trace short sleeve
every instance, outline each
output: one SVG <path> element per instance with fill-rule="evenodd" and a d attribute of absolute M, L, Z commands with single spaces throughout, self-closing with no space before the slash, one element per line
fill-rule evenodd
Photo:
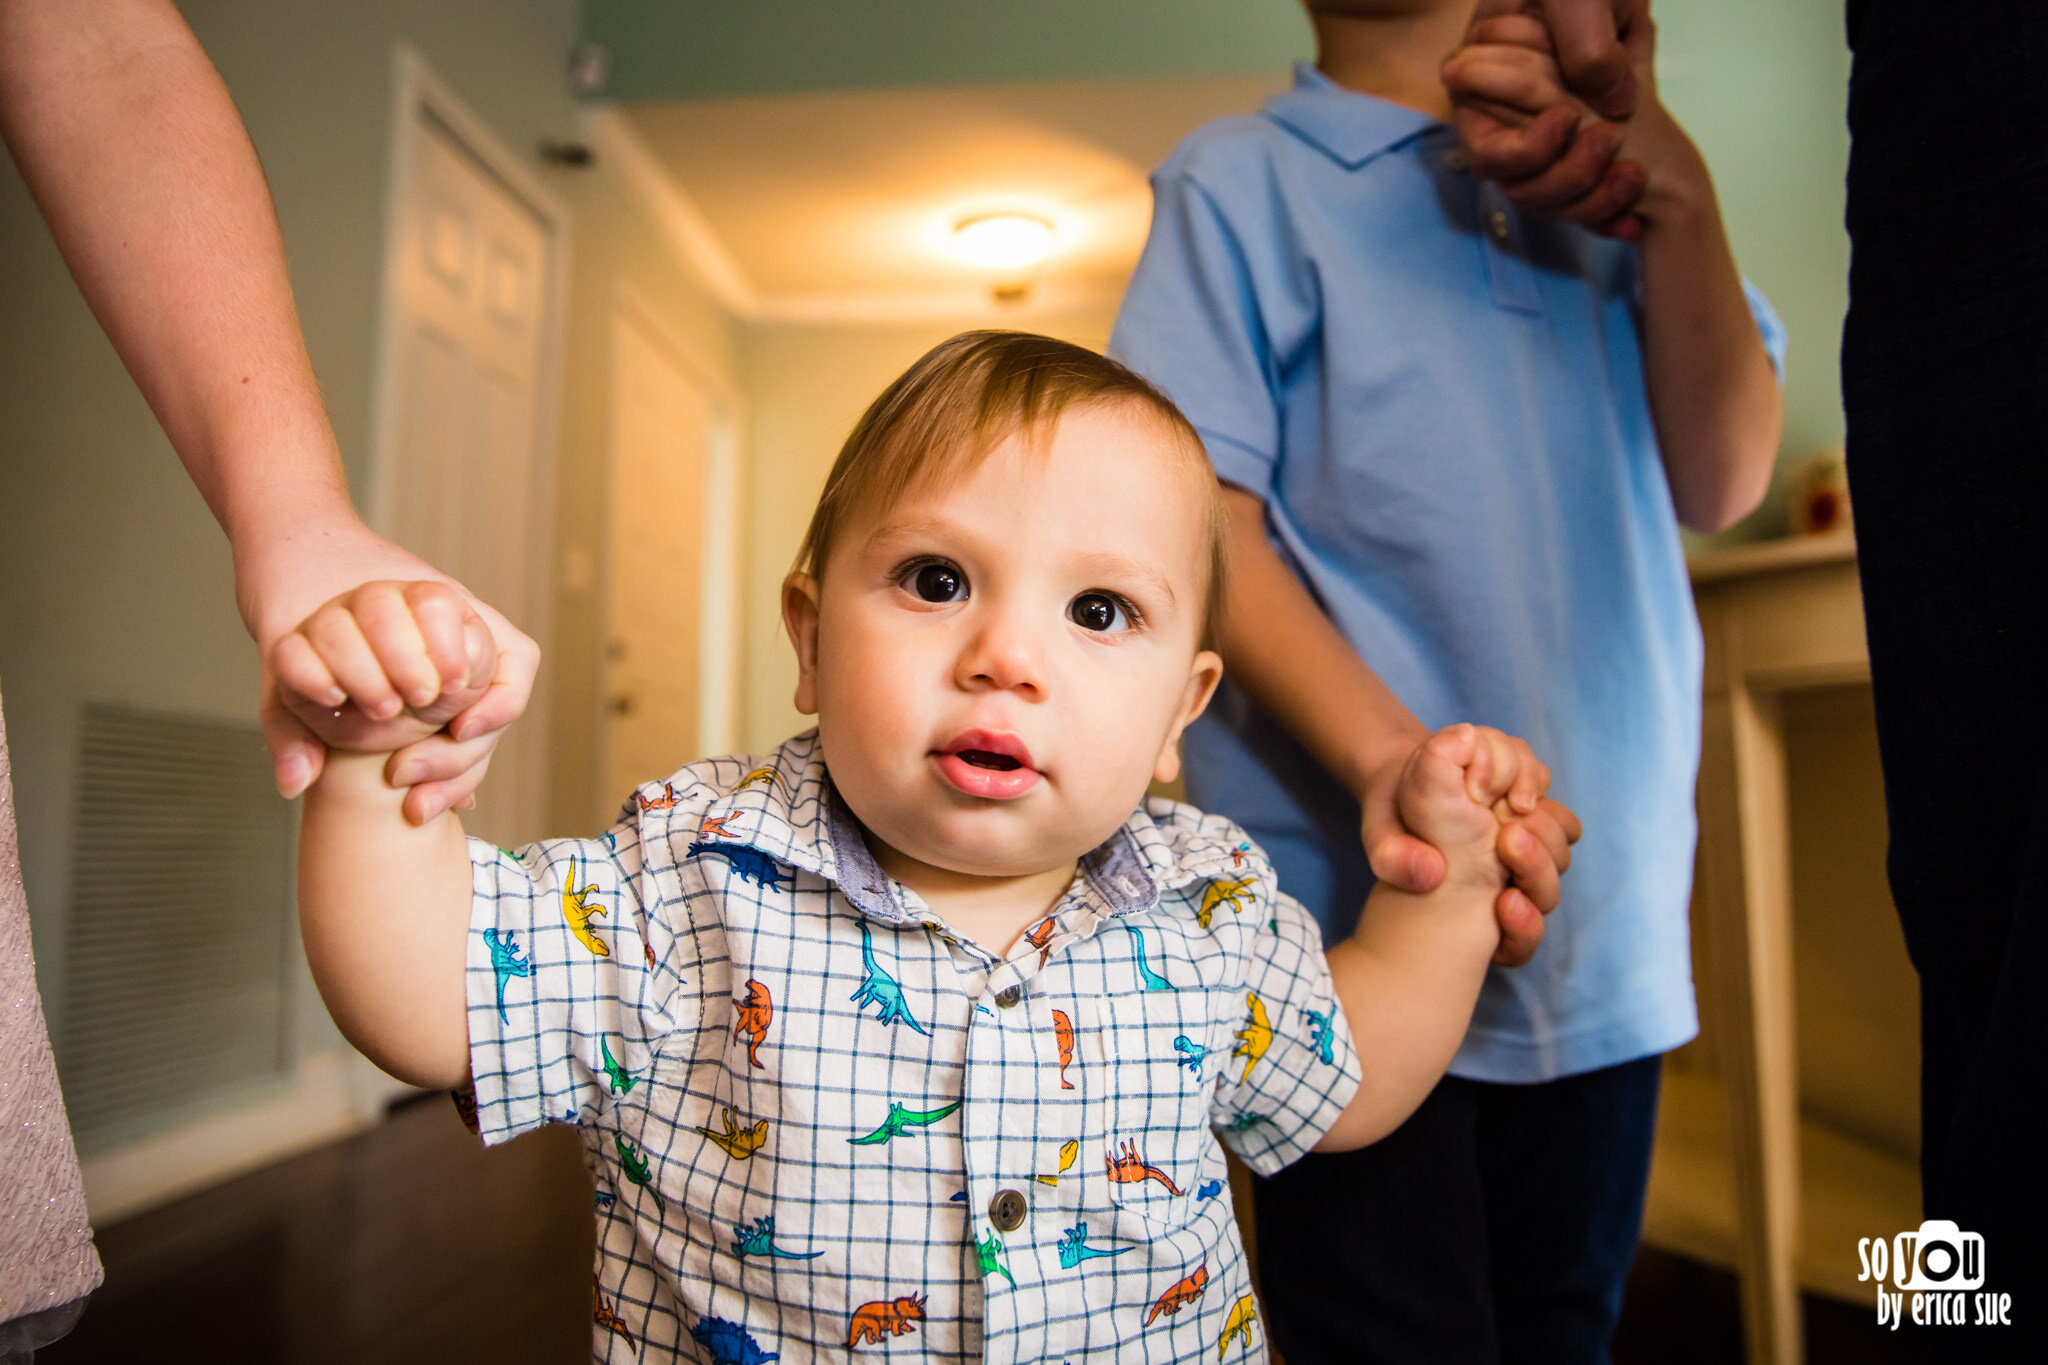
<path fill-rule="evenodd" d="M 1758 288 L 1745 277 L 1742 281 L 1746 299 L 1779 382 L 1784 382 L 1788 339 L 1785 327 L 1771 304 Z"/>
<path fill-rule="evenodd" d="M 1212 1123 L 1225 1143 L 1256 1173 L 1269 1176 L 1306 1154 L 1334 1125 L 1360 1085 L 1360 1070 L 1348 1025 L 1338 1002 L 1317 926 L 1297 900 L 1275 890 L 1266 911 L 1266 928 L 1254 937 L 1237 1044 L 1214 1094 Z"/>
<path fill-rule="evenodd" d="M 1111 338 L 1110 352 L 1163 390 L 1197 428 L 1220 478 L 1265 497 L 1271 488 L 1279 447 L 1279 422 L 1274 363 L 1251 265 L 1241 241 L 1212 197 L 1191 177 L 1170 164 L 1153 177 L 1154 211 L 1147 243 L 1127 289 Z"/>
<path fill-rule="evenodd" d="M 486 1142 L 501 1142 L 544 1123 L 588 1121 L 647 1074 L 653 1050 L 671 1026 L 661 1001 L 664 970 L 652 942 L 650 914 L 660 900 L 642 862 L 642 826 L 628 815 L 598 840 L 548 840 L 512 852 L 471 838 L 473 890 L 466 976 L 466 1004 L 477 1129 Z"/>

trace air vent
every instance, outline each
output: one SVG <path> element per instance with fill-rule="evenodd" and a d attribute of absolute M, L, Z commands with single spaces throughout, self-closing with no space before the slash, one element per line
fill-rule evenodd
<path fill-rule="evenodd" d="M 82 1151 L 96 1151 L 176 1125 L 272 1087 L 289 1073 L 287 1029 L 294 811 L 275 794 L 266 751 L 257 728 L 92 704 L 82 714 L 73 841 L 64 1023 L 55 1042 L 68 1111 Z"/>

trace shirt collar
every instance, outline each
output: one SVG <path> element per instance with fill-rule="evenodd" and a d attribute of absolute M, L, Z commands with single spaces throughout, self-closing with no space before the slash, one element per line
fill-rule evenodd
<path fill-rule="evenodd" d="M 815 728 L 782 744 L 728 792 L 705 807 L 696 841 L 742 844 L 835 884 L 863 915 L 898 926 L 919 923 L 904 901 L 900 887 L 879 866 L 867 846 L 860 825 L 832 785 Z M 1140 912 L 1156 904 L 1162 891 L 1183 886 L 1194 874 L 1177 866 L 1171 842 L 1142 806 L 1111 836 L 1079 861 L 1084 881 L 1112 914 Z"/>
<path fill-rule="evenodd" d="M 1268 100 L 1261 112 L 1311 144 L 1348 169 L 1356 169 L 1381 154 L 1442 124 L 1425 113 L 1338 85 L 1311 64 L 1304 62 L 1296 64 L 1294 88 Z"/>

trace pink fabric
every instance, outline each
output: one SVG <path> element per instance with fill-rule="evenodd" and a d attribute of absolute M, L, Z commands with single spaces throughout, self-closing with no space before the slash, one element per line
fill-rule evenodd
<path fill-rule="evenodd" d="M 99 1284 L 103 1273 L 92 1239 L 78 1162 L 63 1105 L 35 979 L 30 926 L 21 875 L 5 736 L 4 715 L 0 715 L 0 1323 L 79 1300 Z"/>

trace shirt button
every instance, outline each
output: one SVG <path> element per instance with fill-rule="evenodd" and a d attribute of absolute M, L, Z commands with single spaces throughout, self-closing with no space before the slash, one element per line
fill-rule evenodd
<path fill-rule="evenodd" d="M 1498 240 L 1506 240 L 1510 234 L 1511 224 L 1507 213 L 1500 209 L 1495 209 L 1488 216 L 1488 230 Z"/>
<path fill-rule="evenodd" d="M 999 1008 L 1007 1010 L 1015 1007 L 1021 1000 L 1023 995 L 1022 986 L 1014 984 L 1005 988 L 996 995 L 995 1002 Z"/>
<path fill-rule="evenodd" d="M 1457 147 L 1452 147 L 1443 154 L 1442 163 L 1445 169 L 1454 172 L 1461 172 L 1467 169 L 1468 161 L 1462 150 Z"/>
<path fill-rule="evenodd" d="M 992 1198 L 989 1210 L 991 1220 L 996 1230 L 1005 1233 L 1013 1232 L 1025 1222 L 1028 1211 L 1028 1204 L 1024 1195 L 1016 1189 L 1003 1189 Z"/>

